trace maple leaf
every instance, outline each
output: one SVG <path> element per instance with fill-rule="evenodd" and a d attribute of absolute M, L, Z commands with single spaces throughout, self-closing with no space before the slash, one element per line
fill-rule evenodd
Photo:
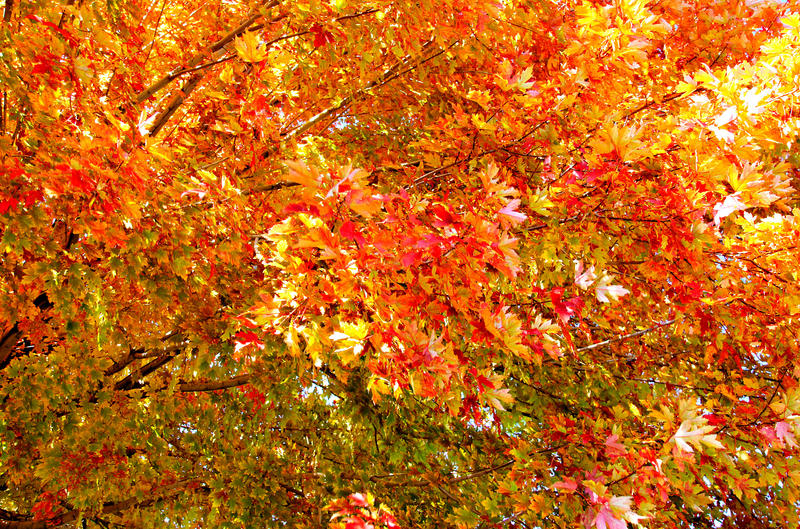
<path fill-rule="evenodd" d="M 694 448 L 698 448 L 703 445 L 719 449 L 723 449 L 724 445 L 717 440 L 716 435 L 712 433 L 716 427 L 707 424 L 705 419 L 701 417 L 687 419 L 682 422 L 678 430 L 670 440 L 674 442 L 677 448 L 683 452 L 694 453 Z"/>
<path fill-rule="evenodd" d="M 640 521 L 647 518 L 634 513 L 631 509 L 633 498 L 630 496 L 614 496 L 608 499 L 601 498 L 592 492 L 590 495 L 590 501 L 599 505 L 593 508 L 588 509 L 584 516 L 584 524 L 587 529 L 594 527 L 598 529 L 625 529 L 628 521 L 638 525 Z"/>
<path fill-rule="evenodd" d="M 775 437 L 779 440 L 785 445 L 792 448 L 798 448 L 798 444 L 795 439 L 794 433 L 793 433 L 791 425 L 785 421 L 781 421 L 775 424 Z"/>
<path fill-rule="evenodd" d="M 360 507 L 368 507 L 371 502 L 367 496 L 362 493 L 352 493 L 348 498 L 351 504 Z"/>
<path fill-rule="evenodd" d="M 597 275 L 595 272 L 595 267 L 591 265 L 588 269 L 584 269 L 583 261 L 575 261 L 575 277 L 574 281 L 577 286 L 584 290 L 588 289 L 597 279 Z"/>
<path fill-rule="evenodd" d="M 245 32 L 241 37 L 237 38 L 234 42 L 235 49 L 238 55 L 243 61 L 251 63 L 257 63 L 263 61 L 267 56 L 268 52 L 265 45 L 261 43 L 256 32 Z"/>
<path fill-rule="evenodd" d="M 235 352 L 250 345 L 254 345 L 259 349 L 264 349 L 264 343 L 257 334 L 251 331 L 241 331 L 236 335 L 235 342 Z"/>
<path fill-rule="evenodd" d="M 515 401 L 508 388 L 502 388 L 500 389 L 494 389 L 486 390 L 483 395 L 484 397 L 491 406 L 497 410 L 502 411 L 506 411 L 502 403 L 510 404 Z"/>
<path fill-rule="evenodd" d="M 285 163 L 289 169 L 289 172 L 287 177 L 289 181 L 314 189 L 318 188 L 322 177 L 316 169 L 307 167 L 306 165 L 300 162 L 286 160 Z"/>
<path fill-rule="evenodd" d="M 618 441 L 619 437 L 615 434 L 607 437 L 604 443 L 606 447 L 605 451 L 608 456 L 613 459 L 620 457 L 626 454 L 627 450 L 623 444 Z"/>
<path fill-rule="evenodd" d="M 767 443 L 771 445 L 771 444 L 779 441 L 774 428 L 769 426 L 764 426 L 759 429 L 759 433 L 763 436 Z"/>
<path fill-rule="evenodd" d="M 598 529 L 624 529 L 628 526 L 624 519 L 617 518 L 608 506 L 603 506 L 592 519 L 590 524 L 586 526 L 587 528 L 594 527 Z"/>
<path fill-rule="evenodd" d="M 618 300 L 621 297 L 631 292 L 620 285 L 611 284 L 613 277 L 604 274 L 595 285 L 595 291 L 597 299 L 602 302 L 607 303 Z"/>
<path fill-rule="evenodd" d="M 521 202 L 518 198 L 510 201 L 507 205 L 500 209 L 498 213 L 504 217 L 508 219 L 510 224 L 513 225 L 519 224 L 525 221 L 528 217 L 523 213 L 516 211 Z"/>
<path fill-rule="evenodd" d="M 314 46 L 318 48 L 323 47 L 328 44 L 334 42 L 334 38 L 333 34 L 329 31 L 325 30 L 320 24 L 314 24 L 310 30 L 314 36 Z"/>
<path fill-rule="evenodd" d="M 737 211 L 742 211 L 748 208 L 741 200 L 741 196 L 739 193 L 735 193 L 727 196 L 723 202 L 719 203 L 714 206 L 714 224 L 719 227 L 721 219 L 722 219 Z"/>
<path fill-rule="evenodd" d="M 19 200 L 13 197 L 9 197 L 0 201 L 0 214 L 4 214 L 11 210 L 15 209 L 19 203 Z"/>
<path fill-rule="evenodd" d="M 578 486 L 577 482 L 570 478 L 565 480 L 556 482 L 551 486 L 555 489 L 563 490 L 568 492 L 572 492 L 576 491 Z"/>
<path fill-rule="evenodd" d="M 348 239 L 355 241 L 360 245 L 363 246 L 366 242 L 365 238 L 357 231 L 354 223 L 348 220 L 343 223 L 340 227 L 340 232 L 342 236 Z"/>

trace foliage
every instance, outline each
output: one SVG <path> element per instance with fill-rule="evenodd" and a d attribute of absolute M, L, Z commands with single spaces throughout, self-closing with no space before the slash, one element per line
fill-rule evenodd
<path fill-rule="evenodd" d="M 796 132 L 800 127 L 800 18 L 792 2 L 711 0 L 438 0 L 211 2 L 5 0 L 0 50 L 0 155 L 0 527 L 227 527 L 585 528 L 793 527 L 798 525 L 800 405 L 799 366 L 800 162 Z"/>

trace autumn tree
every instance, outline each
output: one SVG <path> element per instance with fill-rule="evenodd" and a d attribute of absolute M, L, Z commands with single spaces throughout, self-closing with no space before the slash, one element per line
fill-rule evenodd
<path fill-rule="evenodd" d="M 103 527 L 568 528 L 795 528 L 799 523 L 800 314 L 800 157 L 800 17 L 794 2 L 761 0 L 455 0 L 389 1 L 5 0 L 0 49 L 0 528 Z"/>

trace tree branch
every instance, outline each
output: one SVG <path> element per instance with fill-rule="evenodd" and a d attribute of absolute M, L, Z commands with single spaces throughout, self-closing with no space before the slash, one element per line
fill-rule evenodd
<path fill-rule="evenodd" d="M 11 354 L 15 345 L 16 345 L 21 337 L 22 333 L 19 331 L 17 323 L 14 323 L 11 327 L 0 339 L 0 369 L 4 368 L 10 360 Z"/>
<path fill-rule="evenodd" d="M 14 322 L 10 327 L 9 330 L 4 333 L 0 339 L 0 370 L 6 367 L 10 361 L 13 350 L 19 341 L 23 337 L 23 333 L 19 330 L 18 323 Z M 33 303 L 35 307 L 42 311 L 49 309 L 53 306 L 44 292 L 34 299 Z"/>
<path fill-rule="evenodd" d="M 134 497 L 119 502 L 107 504 L 94 514 L 114 514 L 134 508 L 144 507 L 158 501 L 180 493 L 186 490 L 186 486 L 196 480 L 184 480 L 156 491 L 152 497 L 143 500 Z M 42 520 L 26 520 L 0 519 L 0 529 L 45 529 L 59 527 L 72 523 L 80 517 L 93 514 L 86 511 L 73 510 L 53 518 Z M 2 512 L 3 516 L 7 516 L 6 512 Z"/>
<path fill-rule="evenodd" d="M 393 80 L 414 70 L 425 63 L 444 53 L 454 45 L 457 41 L 446 48 L 424 58 L 408 56 L 384 72 L 376 79 L 347 96 L 340 102 L 318 113 L 293 129 L 282 134 L 281 143 L 289 141 L 300 136 L 316 125 L 334 116 L 339 112 L 347 108 L 353 103 L 364 96 L 371 90 L 380 87 Z M 278 147 L 273 144 L 259 155 L 262 160 L 272 155 Z M 423 52 L 432 45 L 434 41 L 428 41 L 422 47 Z M 250 164 L 238 174 L 247 173 L 251 168 Z M 413 65 L 401 71 L 397 71 L 406 65 Z"/>
<path fill-rule="evenodd" d="M 496 466 L 479 469 L 472 472 L 466 475 L 441 481 L 443 484 L 451 485 L 463 482 L 506 468 L 514 464 L 514 460 L 510 460 Z M 430 479 L 410 481 L 396 483 L 390 483 L 385 486 L 389 487 L 399 487 L 401 486 L 416 487 L 426 486 L 432 483 Z M 381 478 L 394 476 L 399 474 L 387 474 L 389 475 L 378 476 L 374 476 L 369 480 L 374 481 Z"/>
<path fill-rule="evenodd" d="M 171 82 L 184 73 L 201 64 L 207 57 L 212 56 L 233 40 L 241 35 L 253 24 L 263 16 L 259 12 L 245 19 L 242 23 L 220 39 L 190 59 L 186 66 L 175 69 L 138 94 L 134 100 L 134 104 L 139 104 L 150 98 L 156 93 L 170 84 Z M 276 6 L 281 2 L 274 0 L 265 6 L 266 11 Z"/>
<path fill-rule="evenodd" d="M 198 72 L 225 61 L 232 59 L 235 55 L 216 59 L 205 64 L 201 64 L 202 60 L 211 55 L 216 57 L 226 44 L 241 34 L 262 15 L 253 15 L 219 41 L 202 53 L 195 56 L 186 67 L 175 69 L 135 97 L 135 103 L 141 103 L 182 75 L 191 72 Z M 170 118 L 192 93 L 203 78 L 201 74 L 197 73 L 188 80 L 179 91 L 174 94 L 165 107 L 155 118 L 148 135 L 155 136 L 163 127 Z M 287 139 L 303 133 L 311 127 L 349 105 L 352 101 L 350 97 L 346 97 L 341 103 L 322 112 L 287 135 Z M 278 37 L 264 44 L 267 48 L 280 41 L 310 33 L 309 30 Z M 337 21 L 354 18 L 378 12 L 374 9 L 338 18 Z M 278 5 L 279 1 L 275 0 L 268 5 L 267 9 Z M 367 90 L 375 87 L 369 85 L 362 90 Z M 382 84 L 392 79 L 384 79 Z"/>
<path fill-rule="evenodd" d="M 593 344 L 576 349 L 576 352 L 583 352 L 603 347 L 610 344 L 619 342 L 646 334 L 653 331 L 673 324 L 678 320 L 673 319 L 649 328 L 638 331 Z"/>
<path fill-rule="evenodd" d="M 243 374 L 227 380 L 220 381 L 194 382 L 182 383 L 178 385 L 178 390 L 182 392 L 205 392 L 241 386 L 249 383 L 255 374 Z"/>
<path fill-rule="evenodd" d="M 148 363 L 140 369 L 136 370 L 114 385 L 114 390 L 119 391 L 126 391 L 139 388 L 143 386 L 143 383 L 139 380 L 155 371 L 176 357 L 178 355 L 171 353 L 163 354 Z"/>
<path fill-rule="evenodd" d="M 278 182 L 266 185 L 258 186 L 242 192 L 245 196 L 250 194 L 269 192 L 285 188 L 288 188 L 298 186 L 299 184 L 295 182 Z"/>
<path fill-rule="evenodd" d="M 481 469 L 460 477 L 449 480 L 446 484 L 454 484 L 473 479 L 477 477 L 497 471 L 508 467 L 514 464 L 514 460 L 508 461 L 493 467 Z"/>
<path fill-rule="evenodd" d="M 156 117 L 147 135 L 152 137 L 156 135 L 194 90 L 203 78 L 204 74 L 199 72 L 192 75 L 181 88 L 172 96 L 164 109 Z"/>
<path fill-rule="evenodd" d="M 12 16 L 14 4 L 14 0 L 5 0 L 5 6 L 3 20 L 6 22 L 10 22 Z"/>

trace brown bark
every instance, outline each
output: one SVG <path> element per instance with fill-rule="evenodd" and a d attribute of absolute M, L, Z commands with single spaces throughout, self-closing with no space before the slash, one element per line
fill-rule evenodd
<path fill-rule="evenodd" d="M 199 392 L 212 391 L 245 385 L 250 381 L 253 376 L 252 374 L 243 374 L 230 379 L 221 381 L 199 382 L 181 383 L 177 388 L 182 392 Z"/>
<path fill-rule="evenodd" d="M 144 507 L 158 501 L 175 495 L 183 491 L 185 486 L 193 480 L 184 480 L 156 491 L 154 495 L 145 499 L 131 498 L 119 502 L 107 504 L 97 511 L 93 512 L 70 511 L 57 517 L 43 520 L 13 520 L 0 518 L 0 529 L 45 529 L 59 527 L 72 523 L 82 516 L 87 517 L 94 515 L 103 515 L 114 514 L 134 508 Z"/>
<path fill-rule="evenodd" d="M 14 0 L 6 0 L 5 5 L 3 20 L 6 22 L 10 22 L 11 20 L 12 15 L 14 6 Z"/>
<path fill-rule="evenodd" d="M 242 34 L 259 19 L 261 18 L 262 14 L 253 14 L 242 22 L 241 24 L 204 50 L 193 57 L 188 63 L 185 68 L 177 68 L 157 81 L 149 87 L 137 95 L 134 101 L 138 105 L 165 87 L 187 70 L 190 70 L 199 65 L 205 60 L 220 50 L 226 45 Z M 264 7 L 270 9 L 278 5 L 279 0 L 274 0 Z"/>

